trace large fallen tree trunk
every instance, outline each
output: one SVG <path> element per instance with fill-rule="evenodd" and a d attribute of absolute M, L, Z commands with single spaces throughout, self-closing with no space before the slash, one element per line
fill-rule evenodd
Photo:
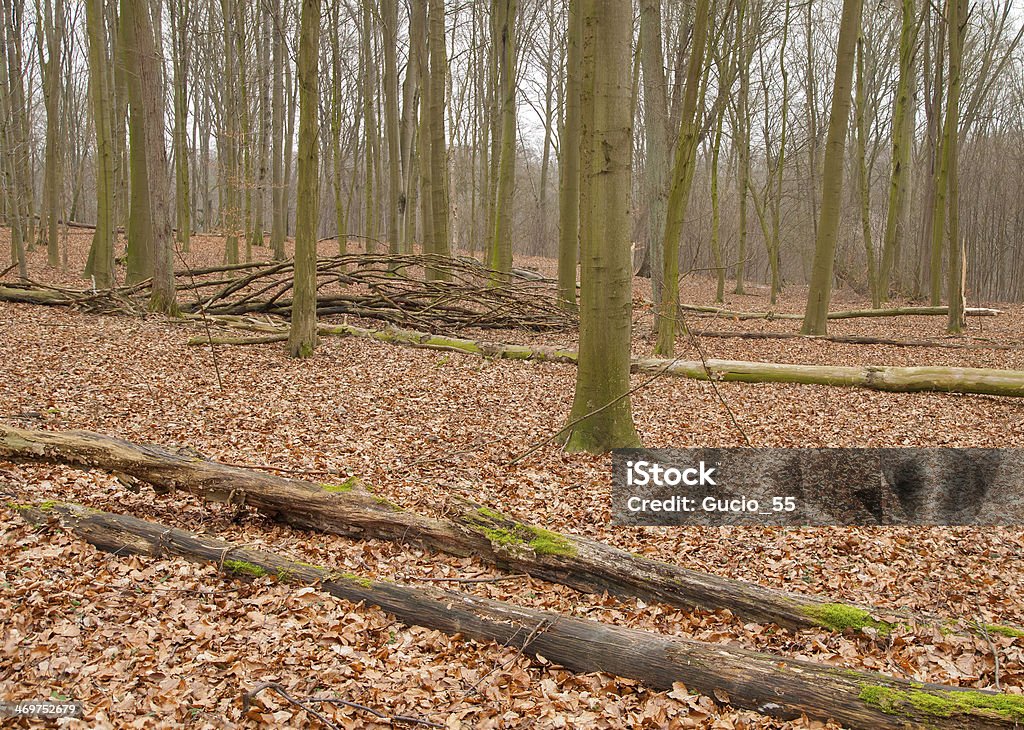
<path fill-rule="evenodd" d="M 19 512 L 32 524 L 47 524 L 52 518 L 83 539 L 106 551 L 160 557 L 170 555 L 214 563 L 236 574 L 254 576 L 271 574 L 290 582 L 317 584 L 321 590 L 347 601 L 376 605 L 403 622 L 477 640 L 513 646 L 578 672 L 604 672 L 637 680 L 655 689 L 670 690 L 675 682 L 738 707 L 785 719 L 806 717 L 837 721 L 851 728 L 1011 728 L 1024 718 L 1024 698 L 941 685 L 914 683 L 875 673 L 828 667 L 804 661 L 611 625 L 430 587 L 410 587 L 336 572 L 213 538 L 126 516 L 116 515 L 76 505 L 47 503 L 39 506 L 19 506 Z"/>
<path fill-rule="evenodd" d="M 656 375 L 669 375 L 704 380 L 756 383 L 784 383 L 857 387 L 889 392 L 939 392 L 1024 397 L 1024 371 L 936 366 L 906 367 L 872 365 L 858 366 L 841 366 L 770 363 L 709 359 L 702 361 L 687 361 L 652 358 L 641 358 L 632 360 L 632 371 Z M 576 363 L 576 352 L 566 349 L 486 342 L 401 329 L 372 330 L 348 325 L 327 325 L 317 328 L 321 335 L 363 337 L 390 343 L 437 350 L 457 351 L 482 357 Z M 287 333 L 279 325 L 218 320 L 227 326 L 280 336 Z M 189 340 L 190 345 L 217 344 L 256 344 L 267 340 L 252 338 L 242 339 L 197 337 Z"/>
<path fill-rule="evenodd" d="M 840 319 L 932 315 L 948 315 L 948 307 L 939 306 L 931 307 L 908 306 L 882 309 L 851 310 L 830 312 L 827 319 Z M 745 312 L 730 310 L 719 307 L 683 304 L 679 307 L 684 311 L 700 314 L 739 320 L 758 319 L 780 319 L 803 320 L 804 314 L 769 312 Z M 1002 313 L 1001 310 L 989 308 L 967 308 L 964 313 L 970 316 L 994 316 Z"/>
<path fill-rule="evenodd" d="M 558 533 L 521 522 L 467 500 L 453 498 L 447 503 L 446 521 L 409 512 L 351 484 L 326 485 L 225 465 L 186 453 L 178 453 L 87 432 L 53 432 L 17 429 L 0 423 L 0 458 L 77 464 L 119 472 L 165 489 L 183 489 L 210 501 L 243 504 L 296 527 L 356 538 L 376 538 L 419 545 L 449 554 L 477 557 L 486 563 L 592 593 L 608 592 L 621 597 L 634 597 L 688 609 L 729 610 L 744 620 L 775 624 L 794 629 L 816 627 L 833 629 L 890 628 L 864 609 L 724 578 L 645 558 L 580 536 Z"/>
<path fill-rule="evenodd" d="M 806 335 L 794 332 L 724 331 L 699 330 L 692 333 L 699 338 L 737 339 L 808 340 L 818 340 L 846 344 L 885 345 L 889 346 L 952 349 L 1024 350 L 1023 344 L 998 343 L 990 340 L 972 341 L 951 341 L 912 339 L 908 340 L 869 336 L 847 335 Z"/>

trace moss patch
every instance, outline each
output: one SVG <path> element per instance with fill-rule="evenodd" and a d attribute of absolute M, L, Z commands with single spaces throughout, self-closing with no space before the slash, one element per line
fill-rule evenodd
<path fill-rule="evenodd" d="M 996 624 L 985 624 L 984 627 L 988 632 L 993 633 L 1012 638 L 1024 638 L 1024 631 L 1013 627 Z"/>
<path fill-rule="evenodd" d="M 348 582 L 355 583 L 365 588 L 371 588 L 374 582 L 370 579 L 356 574 L 344 572 L 336 575 L 340 578 Z"/>
<path fill-rule="evenodd" d="M 833 603 L 802 606 L 801 611 L 822 626 L 838 632 L 850 629 L 862 630 L 866 628 L 872 628 L 884 635 L 890 633 L 895 628 L 894 624 L 873 619 L 866 610 L 845 604 Z"/>
<path fill-rule="evenodd" d="M 233 560 L 225 560 L 223 565 L 234 573 L 248 575 L 254 577 L 262 577 L 267 575 L 267 571 L 263 568 L 257 565 L 245 561 Z"/>
<path fill-rule="evenodd" d="M 538 555 L 555 555 L 574 556 L 577 552 L 575 546 L 563 535 L 537 527 L 520 523 L 498 512 L 481 506 L 470 519 L 493 544 L 511 548 L 527 547 Z"/>
<path fill-rule="evenodd" d="M 930 692 L 919 690 L 898 690 L 888 687 L 873 685 L 863 685 L 859 697 L 865 703 L 876 707 L 889 714 L 923 714 L 935 717 L 949 717 L 955 714 L 964 714 L 976 711 L 1018 721 L 1024 721 L 1024 696 L 989 694 L 973 691 L 944 691 Z"/>
<path fill-rule="evenodd" d="M 335 493 L 342 493 L 349 492 L 356 488 L 362 486 L 360 481 L 357 477 L 353 476 L 338 484 L 325 483 L 320 485 L 324 491 Z"/>

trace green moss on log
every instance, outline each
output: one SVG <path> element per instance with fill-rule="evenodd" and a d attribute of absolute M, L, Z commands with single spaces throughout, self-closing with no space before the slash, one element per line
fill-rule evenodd
<path fill-rule="evenodd" d="M 984 627 L 988 632 L 993 633 L 1012 638 L 1024 638 L 1024 630 L 1008 626 L 996 624 L 985 624 Z"/>
<path fill-rule="evenodd" d="M 374 581 L 361 575 L 345 572 L 331 576 L 346 580 L 344 581 L 355 583 L 365 588 L 372 588 Z"/>
<path fill-rule="evenodd" d="M 246 575 L 254 577 L 262 577 L 267 575 L 267 571 L 262 567 L 246 561 L 234 560 L 225 560 L 223 565 L 234 573 Z"/>
<path fill-rule="evenodd" d="M 470 516 L 470 520 L 493 544 L 511 548 L 520 548 L 527 547 L 538 555 L 551 555 L 574 556 L 577 552 L 576 548 L 569 539 L 562 535 L 542 528 L 524 524 L 486 507 L 480 507 Z"/>
<path fill-rule="evenodd" d="M 834 603 L 801 606 L 801 611 L 823 627 L 839 632 L 849 629 L 862 630 L 866 628 L 876 629 L 881 635 L 889 634 L 895 628 L 894 624 L 873 619 L 866 610 L 845 604 Z"/>
<path fill-rule="evenodd" d="M 983 693 L 974 691 L 948 691 L 900 690 L 878 685 L 863 685 L 859 696 L 861 700 L 889 714 L 904 715 L 923 714 L 935 717 L 950 717 L 956 714 L 980 711 L 992 715 L 1017 721 L 1024 721 L 1024 696 L 1015 696 Z"/>
<path fill-rule="evenodd" d="M 320 484 L 324 491 L 335 493 L 342 493 L 349 492 L 356 488 L 361 486 L 360 480 L 357 477 L 353 476 L 338 484 L 326 483 Z"/>

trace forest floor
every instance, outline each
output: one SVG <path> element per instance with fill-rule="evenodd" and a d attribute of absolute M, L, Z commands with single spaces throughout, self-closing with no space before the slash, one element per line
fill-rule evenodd
<path fill-rule="evenodd" d="M 324 338 L 312 359 L 292 361 L 279 343 L 249 347 L 187 347 L 201 325 L 157 317 L 97 316 L 62 308 L 0 303 L 0 420 L 25 428 L 86 429 L 135 441 L 192 448 L 219 461 L 300 471 L 321 482 L 358 475 L 386 498 L 423 513 L 441 514 L 447 495 L 460 492 L 524 520 L 589 536 L 656 559 L 756 583 L 892 610 L 906 609 L 959 621 L 1024 624 L 1024 528 L 621 528 L 610 525 L 610 457 L 567 455 L 551 443 L 513 466 L 509 462 L 560 428 L 571 408 L 576 370 L 571 365 L 507 361 L 396 347 L 364 339 Z M 739 728 L 824 727 L 809 721 L 786 723 L 736 709 L 677 684 L 672 692 L 653 692 L 633 681 L 602 674 L 575 674 L 498 645 L 467 641 L 393 621 L 384 612 L 263 579 L 247 582 L 221 577 L 212 566 L 107 555 L 63 533 L 28 528 L 7 504 L 52 499 L 72 501 L 275 550 L 308 562 L 392 580 L 498 575 L 478 562 L 386 543 L 305 533 L 181 493 L 160 497 L 102 472 L 0 461 L 0 699 L 70 697 L 84 702 L 88 727 L 199 727 L 316 726 L 307 714 L 268 692 L 243 716 L 240 696 L 261 681 L 280 682 L 295 698 L 331 695 L 393 715 L 413 715 L 451 728 L 672 727 Z M 636 424 L 646 446 L 836 446 L 1016 446 L 1024 442 L 1024 400 L 981 396 L 888 393 L 820 386 L 718 383 L 663 377 L 633 395 Z M 528 577 L 493 583 L 451 585 L 472 593 L 622 625 L 914 679 L 1024 693 L 1024 639 L 900 629 L 883 638 L 744 624 L 726 612 L 706 613 L 588 595 Z M 1024 369 L 1024 350 L 910 348 L 799 340 L 698 339 L 706 357 L 800 363 L 970 366 Z M 833 321 L 829 332 L 902 338 L 944 338 L 943 316 Z M 970 319 L 968 336 L 1017 345 L 1024 337 L 1024 306 L 1009 305 L 1001 316 Z M 799 322 L 692 318 L 691 329 L 798 331 Z M 646 283 L 637 279 L 634 354 L 648 355 L 653 347 Z M 465 336 L 575 346 L 571 333 L 487 332 Z M 222 239 L 196 236 L 188 264 L 220 264 Z M 82 287 L 76 275 L 46 269 L 44 250 L 31 253 L 31 278 Z M 752 285 L 747 296 L 728 295 L 725 307 L 748 311 L 768 310 L 767 289 Z M 323 707 L 343 727 L 385 727 L 364 711 Z M 714 283 L 694 277 L 683 282 L 684 301 L 711 305 Z M 69 245 L 70 272 L 82 270 L 90 232 L 73 230 Z M 794 286 L 786 290 L 776 311 L 801 312 L 806 289 Z M 833 309 L 868 305 L 846 289 L 837 294 Z M 680 341 L 686 359 L 696 359 L 693 341 Z M 520 261 L 549 272 L 551 261 Z M 8 233 L 0 230 L 0 251 L 9 250 Z M 336 243 L 324 242 L 322 254 L 336 253 Z"/>

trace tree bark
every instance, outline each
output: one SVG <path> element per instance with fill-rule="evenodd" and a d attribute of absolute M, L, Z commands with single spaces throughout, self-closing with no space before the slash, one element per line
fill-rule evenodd
<path fill-rule="evenodd" d="M 904 728 L 909 724 L 940 728 L 1013 728 L 1024 713 L 1024 702 L 1016 697 L 949 686 L 915 683 L 857 670 L 840 670 L 804 661 L 617 626 L 430 587 L 412 587 L 345 574 L 291 560 L 275 553 L 257 550 L 160 524 L 70 504 L 48 504 L 19 507 L 20 515 L 31 524 L 47 524 L 53 519 L 79 537 L 105 551 L 157 557 L 171 555 L 214 564 L 239 577 L 274 575 L 283 581 L 317 585 L 322 591 L 356 604 L 376 605 L 403 623 L 418 625 L 475 640 L 517 647 L 578 672 L 604 672 L 637 680 L 655 689 L 670 690 L 676 682 L 735 706 L 786 719 L 805 717 L 838 721 L 849 727 Z"/>
<path fill-rule="evenodd" d="M 494 206 L 495 227 L 493 231 L 490 256 L 490 268 L 500 275 L 510 273 L 512 266 L 512 212 L 516 157 L 516 85 L 515 81 L 517 0 L 494 0 L 493 7 L 495 36 L 492 40 L 497 56 L 499 73 L 498 84 L 500 104 L 501 134 L 497 184 Z"/>
<path fill-rule="evenodd" d="M 121 472 L 165 490 L 182 489 L 210 501 L 244 504 L 295 527 L 360 539 L 372 538 L 417 545 L 456 556 L 476 556 L 487 564 L 533 576 L 590 593 L 608 592 L 623 597 L 635 597 L 687 609 L 730 610 L 745 620 L 772 623 L 791 628 L 823 627 L 821 606 L 838 605 L 816 596 L 795 594 L 704 573 L 645 558 L 577 535 L 556 533 L 519 521 L 456 496 L 449 502 L 445 520 L 433 519 L 401 508 L 351 483 L 324 485 L 223 464 L 159 448 L 82 431 L 56 432 L 24 430 L 0 424 L 0 453 L 4 458 L 79 465 Z M 867 619 L 869 611 L 849 607 Z"/>
<path fill-rule="evenodd" d="M 644 174 L 644 195 L 647 204 L 646 251 L 651 283 L 651 301 L 661 303 L 664 272 L 664 237 L 670 165 L 670 156 L 665 65 L 662 28 L 661 3 L 656 0 L 643 0 L 640 5 L 640 51 L 643 74 L 645 151 Z M 654 327 L 656 331 L 658 326 L 656 308 Z M 714 187 L 717 193 L 717 178 Z"/>
<path fill-rule="evenodd" d="M 679 247 L 693 180 L 698 136 L 698 104 L 700 80 L 705 60 L 711 18 L 710 0 L 696 0 L 692 44 L 687 68 L 686 83 L 682 107 L 682 123 L 677 141 L 668 204 L 663 248 L 664 268 L 662 297 L 659 303 L 657 341 L 655 349 L 656 354 L 670 357 L 674 352 L 679 300 Z"/>
<path fill-rule="evenodd" d="M 294 295 L 288 350 L 293 357 L 307 357 L 313 354 L 316 344 L 316 297 L 317 243 L 316 228 L 318 217 L 318 167 L 317 150 L 319 94 L 318 63 L 321 13 L 320 0 L 302 0 L 298 67 L 299 103 L 298 176 L 296 223 L 296 247 L 294 277 Z"/>
<path fill-rule="evenodd" d="M 582 138 L 585 190 L 580 206 L 584 219 L 581 240 L 580 354 L 573 405 L 569 417 L 567 451 L 599 453 L 640 444 L 634 425 L 629 395 L 629 362 L 632 307 L 631 300 L 632 264 L 630 249 L 631 226 L 629 204 L 631 188 L 632 134 L 630 52 L 632 11 L 628 0 L 587 0 L 584 4 L 584 72 L 591 77 L 592 95 L 584 92 L 582 108 L 586 123 Z"/>
<path fill-rule="evenodd" d="M 577 267 L 580 243 L 580 167 L 582 76 L 582 37 L 583 33 L 582 0 L 567 0 L 568 4 L 565 107 L 564 119 L 559 147 L 560 158 L 558 280 L 558 294 L 564 309 L 571 311 L 577 308 Z"/>
<path fill-rule="evenodd" d="M 841 214 L 845 153 L 852 95 L 852 83 L 857 39 L 859 34 L 862 0 L 844 0 L 837 49 L 837 63 L 833 91 L 832 105 L 823 168 L 823 181 L 821 209 L 816 238 L 814 260 L 802 333 L 820 335 L 827 334 L 827 316 L 832 290 L 833 269 Z"/>
<path fill-rule="evenodd" d="M 108 288 L 114 284 L 114 194 L 113 155 L 110 117 L 111 113 L 106 33 L 102 0 L 86 0 L 89 58 L 90 87 L 94 113 L 94 124 L 97 140 L 96 151 L 97 223 L 84 275 L 94 277 L 96 288 Z"/>

